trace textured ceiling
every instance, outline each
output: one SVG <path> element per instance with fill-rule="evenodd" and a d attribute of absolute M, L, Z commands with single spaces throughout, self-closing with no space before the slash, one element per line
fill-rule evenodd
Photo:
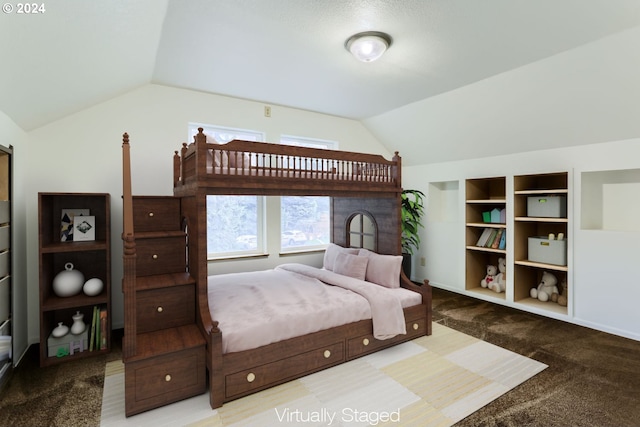
<path fill-rule="evenodd" d="M 27 131 L 150 82 L 238 97 L 356 119 L 368 118 L 545 58 L 640 24 L 640 0 L 395 0 L 188 0 L 113 0 L 109 1 L 61 0 L 46 3 L 46 13 L 30 16 L 4 13 L 0 18 L 0 109 Z M 354 33 L 368 30 L 387 31 L 393 38 L 393 45 L 384 57 L 373 63 L 358 63 L 343 47 L 345 40 Z"/>

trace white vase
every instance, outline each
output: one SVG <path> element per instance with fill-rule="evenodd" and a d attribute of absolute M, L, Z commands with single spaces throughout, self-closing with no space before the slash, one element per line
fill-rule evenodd
<path fill-rule="evenodd" d="M 63 324 L 63 322 L 59 322 L 57 327 L 52 331 L 52 336 L 56 338 L 59 338 L 65 336 L 69 331 L 69 327 Z"/>
<path fill-rule="evenodd" d="M 84 332 L 86 328 L 86 326 L 84 322 L 83 321 L 84 314 L 83 314 L 78 311 L 77 311 L 75 315 L 72 316 L 73 322 L 72 326 L 71 327 L 71 333 L 74 335 L 78 335 Z"/>
<path fill-rule="evenodd" d="M 73 264 L 69 262 L 65 264 L 65 270 L 58 273 L 53 280 L 53 290 L 56 295 L 60 297 L 69 297 L 78 294 L 82 289 L 84 282 L 84 275 L 79 271 L 73 269 Z"/>

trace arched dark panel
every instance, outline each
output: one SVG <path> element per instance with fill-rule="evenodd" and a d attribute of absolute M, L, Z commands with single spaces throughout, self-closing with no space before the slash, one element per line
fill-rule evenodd
<path fill-rule="evenodd" d="M 347 232 L 347 247 L 364 248 L 372 251 L 377 252 L 378 233 L 377 232 L 378 227 L 374 217 L 368 212 L 364 211 L 360 211 L 352 214 L 347 220 L 346 228 Z"/>
<path fill-rule="evenodd" d="M 399 196 L 395 198 L 372 198 L 338 197 L 332 198 L 332 242 L 341 246 L 348 246 L 349 220 L 355 213 L 367 212 L 371 217 L 377 228 L 377 252 L 381 254 L 401 255 L 401 245 L 400 200 Z"/>

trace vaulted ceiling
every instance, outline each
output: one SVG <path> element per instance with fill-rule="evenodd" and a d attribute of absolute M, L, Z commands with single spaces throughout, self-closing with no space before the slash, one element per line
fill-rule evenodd
<path fill-rule="evenodd" d="M 287 106 L 359 120 L 363 120 L 561 53 L 640 24 L 640 1 L 634 0 L 289 0 L 59 0 L 43 3 L 47 10 L 38 14 L 3 13 L 0 17 L 0 110 L 27 131 L 111 98 L 149 82 Z M 381 59 L 372 63 L 358 63 L 344 47 L 345 40 L 354 33 L 370 30 L 385 31 L 394 39 L 391 47 Z"/>

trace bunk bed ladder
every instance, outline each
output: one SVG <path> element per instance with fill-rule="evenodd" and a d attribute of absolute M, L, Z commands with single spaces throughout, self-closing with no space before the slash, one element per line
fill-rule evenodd
<path fill-rule="evenodd" d="M 133 196 L 131 190 L 130 160 L 128 138 L 126 133 L 123 138 L 123 285 L 125 316 L 125 328 L 123 340 L 123 359 L 125 366 L 125 414 L 129 416 L 206 392 L 206 342 L 196 323 L 196 282 L 187 270 L 187 229 L 183 226 L 180 197 L 170 196 Z"/>

